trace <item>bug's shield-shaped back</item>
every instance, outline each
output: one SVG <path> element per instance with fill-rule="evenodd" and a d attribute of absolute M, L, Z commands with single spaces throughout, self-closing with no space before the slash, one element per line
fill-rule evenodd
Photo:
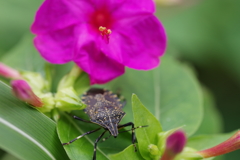
<path fill-rule="evenodd" d="M 125 113 L 122 109 L 122 105 L 120 101 L 116 95 L 106 90 L 100 89 L 93 89 L 88 91 L 84 96 L 83 94 L 83 100 L 87 107 L 85 110 L 86 114 L 88 114 L 91 121 L 109 130 L 111 134 L 115 137 L 118 135 L 118 125 L 121 120 L 125 114 Z"/>

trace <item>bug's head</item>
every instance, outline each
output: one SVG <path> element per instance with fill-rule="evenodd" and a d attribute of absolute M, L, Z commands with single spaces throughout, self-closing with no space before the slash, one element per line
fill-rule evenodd
<path fill-rule="evenodd" d="M 105 128 L 105 129 L 109 130 L 110 134 L 116 138 L 118 135 L 118 127 L 119 121 L 115 118 L 107 116 L 102 116 L 104 117 L 99 117 L 93 120 L 91 120 L 92 122 L 97 124 Z"/>
<path fill-rule="evenodd" d="M 114 136 L 115 139 L 118 135 L 119 132 L 118 132 L 118 128 L 117 125 L 114 124 L 112 124 L 112 126 L 108 126 L 107 128 L 108 128 L 109 131 L 113 137 Z M 110 124 L 111 125 L 111 124 Z"/>
<path fill-rule="evenodd" d="M 119 124 L 125 114 L 126 113 L 121 110 L 113 110 L 110 115 L 111 116 L 106 117 L 106 121 L 105 121 L 107 125 L 106 126 L 109 131 L 113 137 L 114 135 L 115 139 L 117 137 L 119 132 L 118 131 L 119 128 L 118 127 Z"/>
<path fill-rule="evenodd" d="M 100 112 L 98 111 L 94 117 L 94 119 L 91 119 L 91 121 L 103 127 L 108 130 L 109 130 L 110 134 L 116 138 L 117 137 L 119 132 L 118 131 L 118 126 L 121 120 L 125 114 L 125 112 L 124 111 L 110 108 L 111 109 L 107 109 Z"/>

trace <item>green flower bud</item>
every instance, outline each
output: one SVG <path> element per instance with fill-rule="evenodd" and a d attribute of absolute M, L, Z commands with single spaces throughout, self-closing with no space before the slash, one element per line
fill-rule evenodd
<path fill-rule="evenodd" d="M 160 156 L 160 154 L 159 150 L 157 146 L 153 144 L 150 144 L 148 147 L 148 149 L 150 153 L 150 157 L 155 160 L 158 160 Z"/>
<path fill-rule="evenodd" d="M 52 94 L 52 93 L 49 92 L 49 93 L 42 94 L 39 96 L 41 99 L 44 105 L 39 109 L 38 110 L 44 113 L 49 112 L 53 109 L 54 109 L 55 105 L 55 99 Z"/>
<path fill-rule="evenodd" d="M 63 111 L 80 110 L 84 109 L 86 106 L 87 105 L 83 104 L 81 100 L 77 95 L 73 87 L 67 87 L 69 88 L 64 88 L 58 91 L 56 95 L 55 96 L 56 108 L 57 108 Z"/>

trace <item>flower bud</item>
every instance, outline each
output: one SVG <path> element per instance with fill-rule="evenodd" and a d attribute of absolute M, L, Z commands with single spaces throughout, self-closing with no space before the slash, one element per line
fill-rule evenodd
<path fill-rule="evenodd" d="M 20 73 L 16 70 L 7 66 L 2 63 L 0 63 L 0 75 L 6 78 L 17 79 L 21 79 L 21 77 Z"/>
<path fill-rule="evenodd" d="M 184 132 L 179 130 L 175 132 L 168 137 L 166 141 L 166 147 L 162 157 L 161 156 L 161 160 L 173 160 L 175 156 L 181 152 L 182 152 L 182 151 L 184 147 L 186 142 L 186 138 Z"/>
<path fill-rule="evenodd" d="M 236 150 L 240 149 L 240 131 L 239 131 L 236 133 L 231 137 L 225 141 L 211 148 L 204 150 L 196 152 L 205 158 L 213 157 L 225 154 Z"/>
<path fill-rule="evenodd" d="M 157 145 L 159 149 L 161 155 L 162 155 L 166 147 L 166 140 L 168 136 L 169 136 L 173 133 L 179 129 L 181 128 L 179 127 L 180 128 L 171 129 L 171 130 L 158 133 L 158 141 Z"/>
<path fill-rule="evenodd" d="M 149 144 L 151 145 L 148 145 L 148 149 L 150 153 L 150 157 L 154 160 L 157 159 L 155 160 L 159 160 L 160 154 L 159 150 L 157 146 L 153 144 Z"/>
<path fill-rule="evenodd" d="M 13 93 L 17 98 L 30 104 L 33 106 L 38 107 L 42 107 L 43 103 L 42 103 L 40 98 L 35 95 L 31 88 L 26 81 L 22 80 L 13 80 L 12 82 L 11 80 L 12 91 Z"/>
<path fill-rule="evenodd" d="M 43 93 L 44 92 L 48 91 L 49 90 L 48 86 L 49 88 L 48 82 L 44 79 L 40 73 L 26 71 L 22 71 L 21 74 L 24 79 L 25 80 L 26 80 L 31 87 L 35 94 L 39 95 Z"/>
<path fill-rule="evenodd" d="M 87 105 L 83 104 L 81 100 L 77 95 L 73 87 L 67 87 L 69 88 L 64 88 L 58 91 L 55 97 L 56 107 L 57 108 L 63 111 L 80 110 L 85 108 L 86 106 Z"/>
<path fill-rule="evenodd" d="M 47 92 L 49 93 L 40 94 L 39 96 L 44 104 L 41 108 L 38 108 L 38 110 L 44 113 L 49 112 L 53 110 L 55 106 L 55 99 L 52 94 L 53 93 Z"/>

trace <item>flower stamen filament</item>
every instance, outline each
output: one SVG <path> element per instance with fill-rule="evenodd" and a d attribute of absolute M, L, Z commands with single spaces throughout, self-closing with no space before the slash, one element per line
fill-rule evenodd
<path fill-rule="evenodd" d="M 101 26 L 100 25 L 99 30 L 101 33 L 102 38 L 106 40 L 107 44 L 109 43 L 109 37 L 111 33 L 111 30 L 106 28 L 106 27 Z"/>

